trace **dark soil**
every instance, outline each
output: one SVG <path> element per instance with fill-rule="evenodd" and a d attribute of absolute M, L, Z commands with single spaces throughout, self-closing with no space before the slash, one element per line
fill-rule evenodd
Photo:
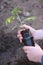
<path fill-rule="evenodd" d="M 23 50 L 23 48 L 22 50 L 23 44 L 21 45 L 18 39 L 13 36 L 15 35 L 9 34 L 4 34 L 2 35 L 1 33 L 0 38 L 0 65 L 32 65 L 30 64 L 34 65 L 38 65 L 40 63 L 35 63 L 31 62 L 27 59 L 26 55 Z"/>
<path fill-rule="evenodd" d="M 31 15 L 31 16 L 35 16 L 38 18 L 34 21 L 27 22 L 25 23 L 35 28 L 36 29 L 43 29 L 43 3 L 39 2 L 39 0 L 0 0 L 0 65 L 40 65 L 40 63 L 37 63 L 31 62 L 27 59 L 26 55 L 23 50 L 23 48 L 22 50 L 23 44 L 21 45 L 19 41 L 16 36 L 17 36 L 17 33 L 15 33 L 19 30 L 17 29 L 16 29 L 12 31 L 11 30 L 12 26 L 13 26 L 18 23 L 15 22 L 15 20 L 10 26 L 9 24 L 6 28 L 5 22 L 6 18 L 10 16 L 12 14 L 10 13 L 13 8 L 17 6 L 19 7 L 23 10 L 29 11 Z M 42 40 L 40 41 L 39 42 L 40 47 L 41 46 L 42 49 L 43 47 L 43 40 Z"/>

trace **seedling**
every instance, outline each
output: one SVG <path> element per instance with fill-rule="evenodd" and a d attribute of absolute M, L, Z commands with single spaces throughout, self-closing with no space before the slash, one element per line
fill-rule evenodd
<path fill-rule="evenodd" d="M 20 25 L 22 25 L 22 24 L 26 22 L 24 21 L 28 21 L 29 22 L 31 20 L 35 20 L 37 18 L 34 16 L 29 17 L 30 16 L 30 12 L 28 17 L 27 15 L 23 18 L 25 19 L 22 21 L 19 14 L 21 14 L 22 13 L 23 15 L 23 11 L 21 11 L 21 9 L 17 7 L 15 7 L 11 12 L 12 15 L 11 16 L 7 18 L 5 24 L 6 22 L 6 26 L 10 24 L 10 22 L 11 24 L 13 20 L 17 19 L 18 21 L 16 22 Z M 13 31 L 16 27 L 17 29 L 17 25 L 16 25 L 12 28 Z M 26 12 L 25 11 L 25 13 L 26 13 Z"/>

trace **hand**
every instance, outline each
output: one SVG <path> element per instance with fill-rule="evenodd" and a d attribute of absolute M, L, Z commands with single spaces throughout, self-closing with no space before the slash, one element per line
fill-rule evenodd
<path fill-rule="evenodd" d="M 21 43 L 22 43 L 23 36 L 22 38 L 21 31 L 22 31 L 26 29 L 30 29 L 29 30 L 34 38 L 35 38 L 35 35 L 34 35 L 36 31 L 35 29 L 30 26 L 23 24 L 25 25 L 19 27 L 22 28 L 18 31 L 18 35 L 17 36 Z"/>
<path fill-rule="evenodd" d="M 24 46 L 23 49 L 25 53 L 26 53 L 29 60 L 35 62 L 41 62 L 41 58 L 43 54 L 43 52 L 39 45 L 37 44 L 35 44 L 35 47 L 29 46 Z M 33 28 L 27 25 L 24 25 L 20 27 L 22 28 L 22 29 L 18 31 L 18 35 L 17 36 L 21 43 L 22 43 L 22 40 L 23 38 L 21 34 L 21 31 L 25 29 L 29 29 L 35 40 L 38 39 L 40 39 L 40 37 L 43 38 L 40 36 L 40 32 L 41 33 L 43 32 L 40 30 L 36 30 Z"/>
<path fill-rule="evenodd" d="M 41 62 L 41 58 L 43 54 L 43 52 L 39 45 L 38 45 L 36 42 L 35 47 L 29 46 L 24 46 L 23 49 L 26 54 L 27 54 L 27 58 L 31 61 L 36 62 Z"/>
<path fill-rule="evenodd" d="M 21 43 L 22 43 L 22 40 L 23 38 L 21 34 L 21 31 L 25 29 L 29 29 L 31 33 L 34 38 L 34 40 L 43 39 L 43 30 L 36 30 L 30 26 L 23 24 L 25 25 L 21 26 L 22 29 L 18 31 L 18 35 L 17 36 Z"/>

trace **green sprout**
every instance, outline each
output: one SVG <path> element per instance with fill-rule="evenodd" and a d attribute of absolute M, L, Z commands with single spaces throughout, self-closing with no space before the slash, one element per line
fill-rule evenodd
<path fill-rule="evenodd" d="M 16 7 L 11 11 L 11 13 L 17 15 L 15 14 L 21 13 L 21 12 L 20 8 Z"/>

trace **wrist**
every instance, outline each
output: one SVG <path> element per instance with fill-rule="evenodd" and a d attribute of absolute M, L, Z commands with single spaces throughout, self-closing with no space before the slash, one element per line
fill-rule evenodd
<path fill-rule="evenodd" d="M 39 40 L 43 39 L 43 30 L 36 30 L 36 32 L 34 34 L 34 39 L 36 40 L 41 39 Z"/>

